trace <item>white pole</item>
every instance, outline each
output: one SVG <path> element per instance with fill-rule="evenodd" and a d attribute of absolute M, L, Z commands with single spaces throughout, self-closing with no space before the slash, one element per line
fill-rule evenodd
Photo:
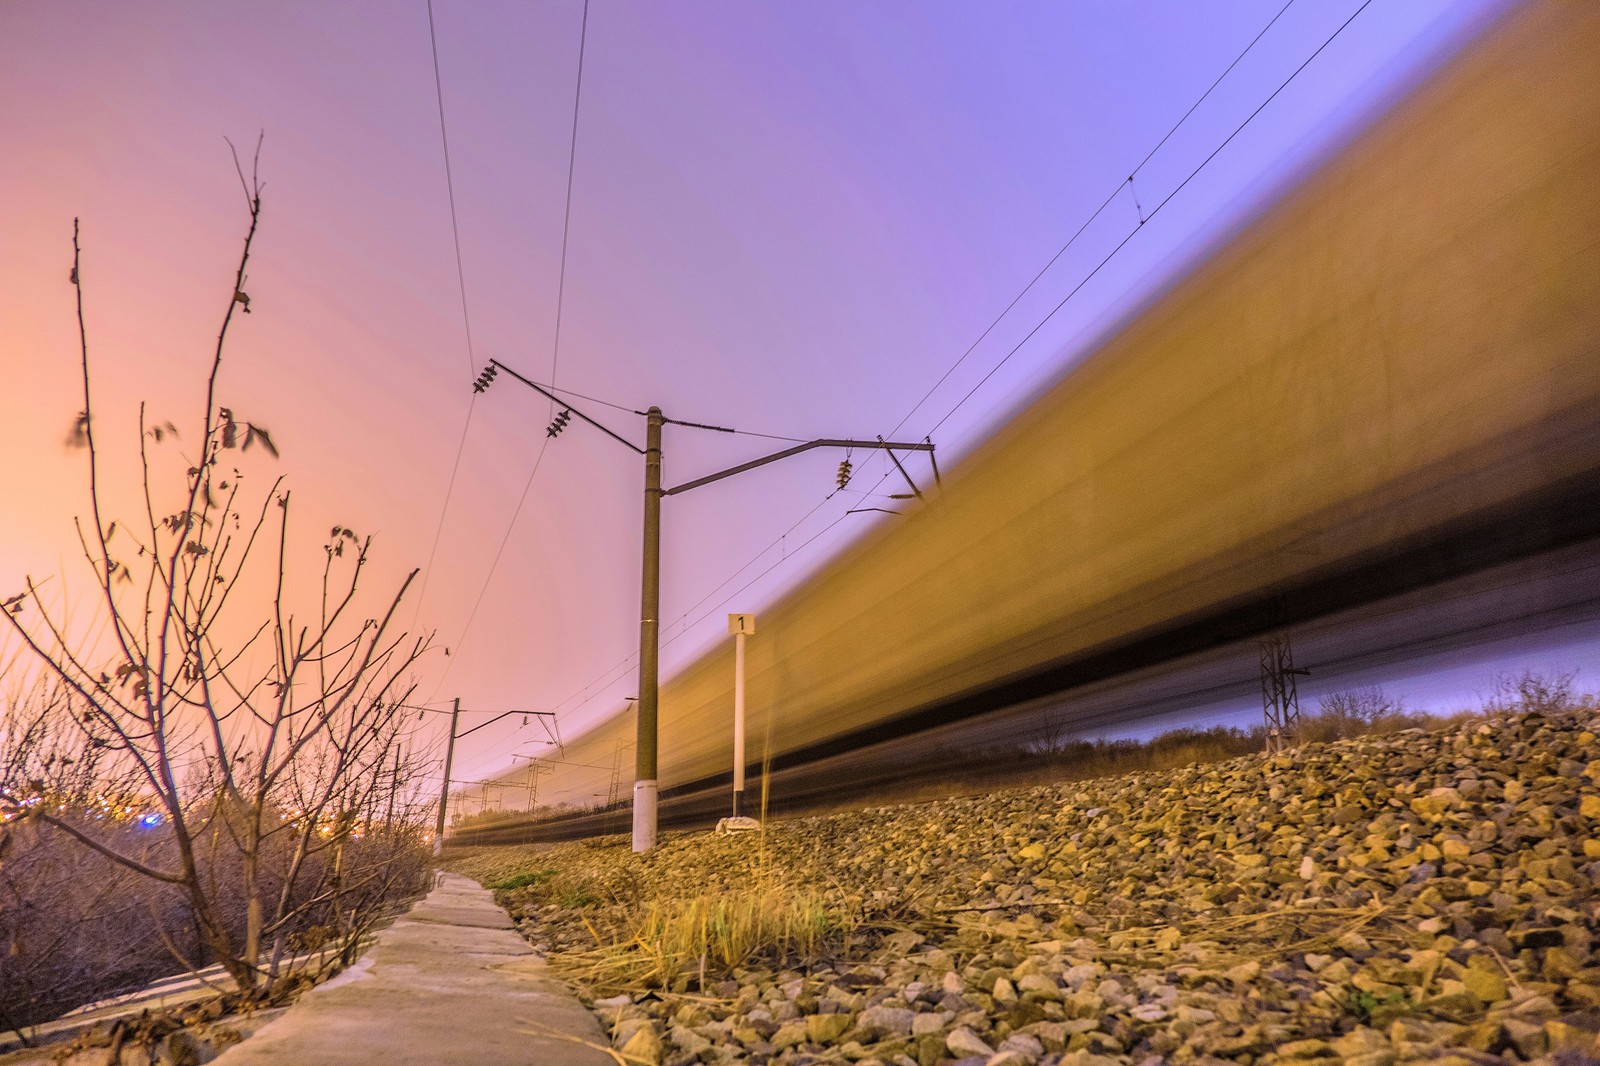
<path fill-rule="evenodd" d="M 742 813 L 742 801 L 745 788 L 745 653 L 746 633 L 742 630 L 735 635 L 734 736 L 734 776 L 733 817 L 739 817 Z"/>
<path fill-rule="evenodd" d="M 754 616 L 749 614 L 729 614 L 729 631 L 735 638 L 734 724 L 733 735 L 733 804 L 732 819 L 739 820 L 742 816 L 746 760 L 745 749 L 745 642 L 748 635 L 754 632 Z"/>

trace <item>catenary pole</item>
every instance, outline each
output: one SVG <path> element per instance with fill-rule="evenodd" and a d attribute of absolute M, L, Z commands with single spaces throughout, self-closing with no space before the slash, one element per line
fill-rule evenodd
<path fill-rule="evenodd" d="M 647 413 L 643 539 L 643 565 L 640 628 L 640 669 L 637 714 L 636 777 L 633 795 L 633 852 L 646 852 L 654 847 L 657 833 L 658 756 L 657 743 L 660 572 L 660 516 L 662 492 L 661 440 L 664 417 L 659 407 L 651 407 Z"/>
<path fill-rule="evenodd" d="M 570 414 L 645 458 L 644 522 L 640 638 L 639 693 L 637 700 L 636 774 L 633 795 L 633 851 L 651 851 L 657 839 L 658 779 L 658 702 L 661 502 L 664 497 L 686 492 L 817 448 L 872 449 L 886 450 L 905 474 L 893 451 L 934 453 L 934 445 L 928 439 L 918 443 L 825 438 L 805 442 L 669 488 L 662 486 L 662 426 L 668 422 L 692 428 L 732 433 L 734 429 L 668 419 L 657 406 L 644 413 L 647 420 L 646 446 L 642 449 L 549 388 L 534 381 L 501 362 L 493 359 L 474 383 L 474 392 L 485 392 L 501 371 L 561 406 L 562 413 L 547 431 L 553 438 L 562 431 Z M 922 495 L 912 481 L 917 496 Z"/>

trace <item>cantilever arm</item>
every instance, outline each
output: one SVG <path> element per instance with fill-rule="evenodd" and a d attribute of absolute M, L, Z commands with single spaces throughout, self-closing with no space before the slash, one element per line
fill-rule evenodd
<path fill-rule="evenodd" d="M 487 721 L 455 734 L 456 739 L 462 738 L 487 726 L 513 715 L 537 716 L 542 719 L 547 716 L 554 721 L 554 712 L 542 711 L 509 710 Z"/>
<path fill-rule="evenodd" d="M 820 439 L 789 448 L 662 491 L 663 497 L 683 492 L 819 447 L 874 449 L 891 449 L 933 452 L 934 446 L 930 443 L 908 443 L 838 439 Z"/>

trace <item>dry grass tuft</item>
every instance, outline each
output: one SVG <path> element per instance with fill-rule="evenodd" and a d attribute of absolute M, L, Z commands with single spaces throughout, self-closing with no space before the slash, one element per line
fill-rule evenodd
<path fill-rule="evenodd" d="M 590 987 L 611 990 L 659 988 L 683 991 L 695 985 L 703 992 L 709 980 L 720 980 L 753 963 L 808 964 L 847 951 L 851 934 L 860 926 L 860 913 L 842 908 L 817 892 L 774 881 L 729 894 L 651 900 L 640 909 L 635 920 L 621 935 L 585 952 L 569 954 L 559 965 Z"/>

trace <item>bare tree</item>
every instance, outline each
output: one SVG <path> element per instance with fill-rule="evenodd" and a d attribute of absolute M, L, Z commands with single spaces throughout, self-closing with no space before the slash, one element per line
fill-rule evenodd
<path fill-rule="evenodd" d="M 228 331 L 250 307 L 245 275 L 261 214 L 260 182 L 240 170 L 250 219 L 205 381 L 205 409 L 192 438 L 196 454 L 178 458 L 178 426 L 139 415 L 143 511 L 133 523 L 110 520 L 96 428 L 78 225 L 74 223 L 71 281 L 76 292 L 84 397 L 72 434 L 87 451 L 90 514 L 77 522 L 78 538 L 97 587 L 94 606 L 105 636 L 97 643 L 43 599 L 35 579 L 4 601 L 4 616 L 39 668 L 58 681 L 77 746 L 94 752 L 94 786 L 132 789 L 160 826 L 161 848 L 80 817 L 77 808 L 48 802 L 26 774 L 0 780 L 0 817 L 37 819 L 91 851 L 183 897 L 196 943 L 246 990 L 264 990 L 295 967 L 294 950 L 361 935 L 413 865 L 392 862 L 395 848 L 422 841 L 394 817 L 396 793 L 417 783 L 408 751 L 410 677 L 429 641 L 400 631 L 396 612 L 417 571 L 369 611 L 359 593 L 372 540 L 338 526 L 327 537 L 316 604 L 297 614 L 289 584 L 290 494 L 279 477 L 264 494 L 246 492 L 240 452 L 278 453 L 269 431 L 217 402 Z M 179 485 L 176 508 L 159 504 L 165 469 Z M 193 967 L 207 960 L 187 957 L 178 936 L 167 945 Z"/>
<path fill-rule="evenodd" d="M 1387 718 L 1402 714 L 1404 710 L 1402 701 L 1388 696 L 1380 686 L 1365 686 L 1332 693 L 1319 700 L 1318 715 L 1345 719 L 1363 726 L 1370 727 Z"/>
<path fill-rule="evenodd" d="M 1522 712 L 1547 714 L 1569 709 L 1579 704 L 1582 698 L 1576 690 L 1577 670 L 1569 670 L 1548 675 L 1531 669 L 1526 669 L 1519 674 L 1500 673 L 1491 678 L 1489 694 L 1483 698 L 1484 711 L 1491 716 Z"/>

